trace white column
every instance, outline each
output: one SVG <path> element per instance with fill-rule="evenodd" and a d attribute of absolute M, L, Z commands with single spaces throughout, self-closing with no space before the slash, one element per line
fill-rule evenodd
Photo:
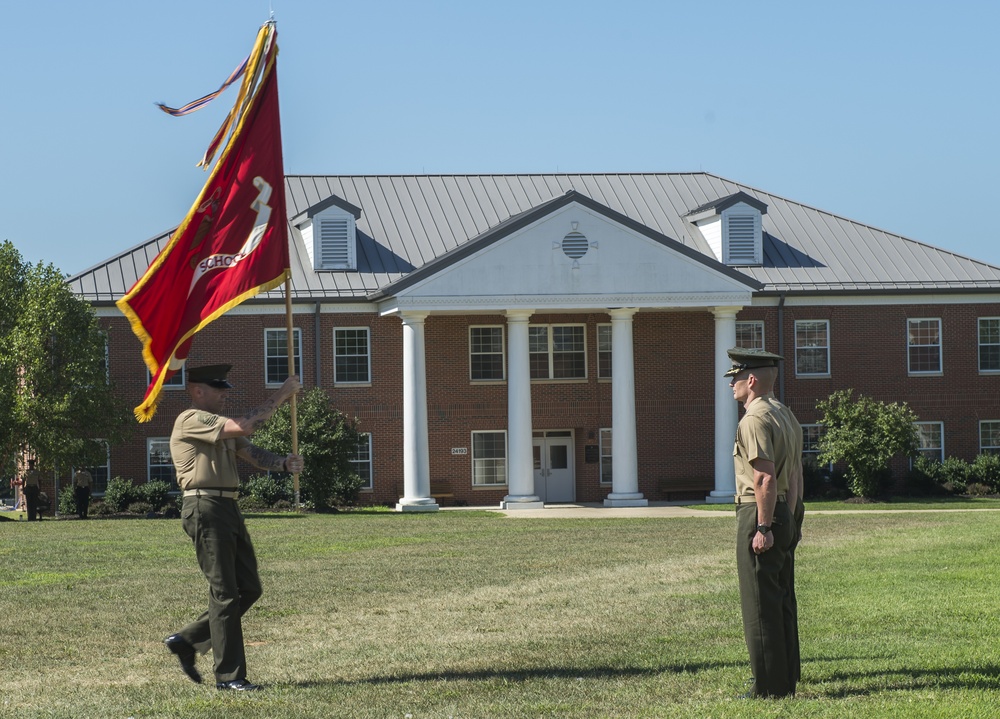
<path fill-rule="evenodd" d="M 738 404 L 733 398 L 733 394 L 728 381 L 723 375 L 731 367 L 732 363 L 726 351 L 736 345 L 736 317 L 739 307 L 720 307 L 713 310 L 715 317 L 715 343 L 713 380 L 715 384 L 715 459 L 714 464 L 715 488 L 705 500 L 710 503 L 732 503 L 735 496 L 735 474 L 733 456 L 733 450 L 738 419 Z"/>
<path fill-rule="evenodd" d="M 509 310 L 507 314 L 507 334 L 508 338 L 507 357 L 508 362 L 507 379 L 508 401 L 508 494 L 501 503 L 501 507 L 507 509 L 531 509 L 544 507 L 539 497 L 534 494 L 534 479 L 529 348 L 529 320 L 534 310 Z"/>
<path fill-rule="evenodd" d="M 424 322 L 428 313 L 402 313 L 403 351 L 403 431 L 404 496 L 397 502 L 396 511 L 437 511 L 439 507 L 430 495 L 429 454 L 425 357 Z"/>
<path fill-rule="evenodd" d="M 648 502 L 638 490 L 637 436 L 636 427 L 633 338 L 633 317 L 637 308 L 617 308 L 609 311 L 612 327 L 612 491 L 604 501 L 605 507 L 647 506 Z"/>

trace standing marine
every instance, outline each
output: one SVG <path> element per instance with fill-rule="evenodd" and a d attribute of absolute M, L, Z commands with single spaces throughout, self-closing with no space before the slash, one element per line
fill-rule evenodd
<path fill-rule="evenodd" d="M 794 550 L 800 536 L 802 501 L 802 429 L 790 410 L 772 395 L 781 356 L 760 350 L 734 348 L 728 351 L 733 366 L 726 373 L 735 398 L 746 410 L 738 425 L 734 449 L 737 527 L 737 563 L 744 631 L 753 677 L 753 686 L 747 697 L 780 697 L 794 695 L 800 674 L 797 608 L 794 590 Z"/>

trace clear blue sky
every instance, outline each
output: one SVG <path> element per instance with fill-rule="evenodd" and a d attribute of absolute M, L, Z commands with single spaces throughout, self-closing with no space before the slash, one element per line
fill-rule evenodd
<path fill-rule="evenodd" d="M 996 167 L 1000 164 L 999 3 L 986 0 L 798 2 L 522 0 L 364 0 L 172 0 L 168 2 L 35 0 L 4 4 L 5 38 L 0 45 L 0 239 L 10 239 L 28 261 L 48 261 L 74 274 L 179 224 L 207 177 L 195 165 L 233 101 L 234 88 L 196 115 L 172 119 L 154 107 L 156 100 L 177 106 L 215 89 L 249 50 L 257 29 L 274 11 L 279 33 L 279 78 L 286 174 L 319 174 L 679 171 L 702 170 L 999 266 Z"/>

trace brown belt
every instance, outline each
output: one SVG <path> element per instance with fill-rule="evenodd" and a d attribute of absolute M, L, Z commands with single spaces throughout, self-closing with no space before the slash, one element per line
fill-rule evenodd
<path fill-rule="evenodd" d="M 757 498 L 753 495 L 737 495 L 734 500 L 735 504 L 739 505 L 744 504 L 757 504 Z M 786 502 L 786 495 L 782 493 L 777 495 L 776 502 Z"/>

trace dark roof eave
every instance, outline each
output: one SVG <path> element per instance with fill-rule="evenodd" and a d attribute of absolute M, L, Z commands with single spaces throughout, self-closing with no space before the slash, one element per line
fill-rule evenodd
<path fill-rule="evenodd" d="M 754 293 L 754 297 L 805 296 L 827 296 L 834 294 L 841 296 L 886 295 L 941 294 L 951 295 L 968 294 L 993 294 L 1000 293 L 1000 286 L 978 286 L 944 287 L 912 286 L 908 287 L 880 287 L 850 288 L 836 287 L 820 288 L 816 287 L 810 288 L 776 287 L 767 288 Z"/>

